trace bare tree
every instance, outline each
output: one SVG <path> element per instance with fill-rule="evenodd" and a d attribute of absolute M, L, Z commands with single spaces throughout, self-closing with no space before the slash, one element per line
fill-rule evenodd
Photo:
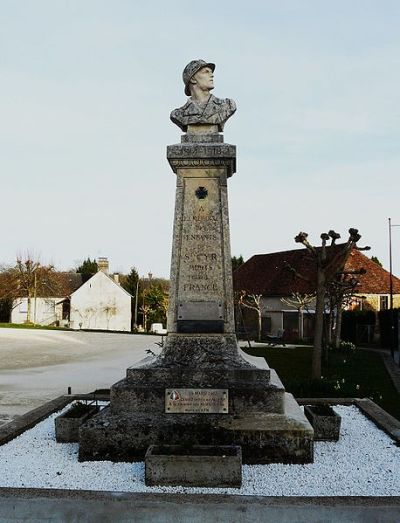
<path fill-rule="evenodd" d="M 257 326 L 258 324 L 257 333 L 257 337 L 258 341 L 261 341 L 262 325 L 262 313 L 261 302 L 262 294 L 249 294 L 244 290 L 240 292 L 240 293 L 238 302 L 240 306 L 251 309 L 256 311 L 257 315 Z"/>
<path fill-rule="evenodd" d="M 27 298 L 27 313 L 26 322 L 35 322 L 35 317 L 32 318 L 32 304 L 38 296 L 48 295 L 50 294 L 57 295 L 60 291 L 60 283 L 57 278 L 57 274 L 52 265 L 42 266 L 40 261 L 28 253 L 23 257 L 17 257 L 16 264 L 12 267 L 5 268 L 1 271 L 0 286 L 0 299 L 5 299 L 16 300 L 16 298 Z"/>
<path fill-rule="evenodd" d="M 148 316 L 153 310 L 151 306 L 147 304 L 143 303 L 143 304 L 139 309 L 143 316 L 143 328 L 146 333 L 147 331 L 147 320 Z"/>
<path fill-rule="evenodd" d="M 304 311 L 308 309 L 308 307 L 315 299 L 315 293 L 307 294 L 302 294 L 297 292 L 293 292 L 291 298 L 282 298 L 281 301 L 285 304 L 297 309 L 298 313 L 298 336 L 301 341 L 304 337 L 304 332 L 303 315 Z"/>
<path fill-rule="evenodd" d="M 306 247 L 315 260 L 317 270 L 316 285 L 316 297 L 315 320 L 314 343 L 312 361 L 312 379 L 321 379 L 321 367 L 322 345 L 324 322 L 325 299 L 327 292 L 327 287 L 335 278 L 338 272 L 342 272 L 349 255 L 361 237 L 357 229 L 350 228 L 347 242 L 340 245 L 335 245 L 336 241 L 341 235 L 332 230 L 327 233 L 321 233 L 321 247 L 317 248 L 310 244 L 308 240 L 308 234 L 304 232 L 300 232 L 295 238 L 296 243 L 301 243 Z M 327 243 L 330 239 L 330 249 L 327 248 Z"/>
<path fill-rule="evenodd" d="M 350 304 L 358 286 L 359 282 L 357 275 L 361 275 L 367 273 L 363 267 L 359 269 L 339 271 L 334 279 L 328 284 L 327 289 L 329 300 L 329 331 L 330 337 L 329 341 L 333 341 L 335 347 L 339 348 L 341 338 L 342 316 L 343 310 Z"/>

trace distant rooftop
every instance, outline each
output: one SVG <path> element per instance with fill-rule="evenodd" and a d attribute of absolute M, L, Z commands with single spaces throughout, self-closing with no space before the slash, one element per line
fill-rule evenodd
<path fill-rule="evenodd" d="M 317 275 L 315 258 L 306 249 L 296 249 L 292 250 L 273 253 L 255 255 L 233 272 L 234 289 L 238 291 L 245 290 L 250 293 L 274 296 L 289 296 L 294 292 L 305 294 L 315 292 Z M 357 289 L 357 293 L 370 294 L 389 294 L 390 273 L 355 248 L 351 253 L 345 265 L 345 270 L 365 268 L 366 274 L 356 276 L 360 283 Z M 394 294 L 400 294 L 400 280 L 393 275 L 393 290 Z M 328 251 L 333 248 L 327 247 Z M 306 280 L 298 276 L 303 276 Z M 292 267 L 294 271 L 288 268 Z"/>

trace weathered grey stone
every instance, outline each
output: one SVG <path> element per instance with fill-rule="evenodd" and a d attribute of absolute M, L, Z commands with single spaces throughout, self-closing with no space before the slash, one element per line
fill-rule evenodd
<path fill-rule="evenodd" d="M 190 125 L 187 134 L 183 134 L 181 137 L 181 143 L 224 143 L 224 138 L 222 134 L 218 133 L 218 129 L 217 126 L 207 125 Z"/>
<path fill-rule="evenodd" d="M 215 335 L 209 334 L 205 335 L 189 334 L 184 335 L 172 333 L 167 336 L 166 343 L 157 361 L 153 365 L 168 366 L 196 367 L 200 370 L 205 368 L 218 366 L 226 368 L 252 368 L 252 364 L 247 361 L 239 354 L 236 336 L 233 334 Z M 172 310 L 170 313 L 170 323 L 174 323 L 176 316 Z"/>
<path fill-rule="evenodd" d="M 233 297 L 227 185 L 227 176 L 232 173 L 233 166 L 229 167 L 225 163 L 232 164 L 235 154 L 235 148 L 226 144 L 186 144 L 169 147 L 168 157 L 172 167 L 177 173 L 177 182 L 171 267 L 170 305 L 168 315 L 168 333 L 186 332 L 187 321 L 180 317 L 179 311 L 189 304 L 205 302 L 214 302 L 218 308 L 222 307 L 222 314 L 216 318 L 208 332 L 221 332 L 212 326 L 222 323 L 222 333 L 234 335 Z M 191 320 L 192 333 L 200 332 L 195 323 L 198 318 L 194 316 Z M 203 330 L 204 322 L 198 322 Z"/>
<path fill-rule="evenodd" d="M 176 174 L 180 174 L 179 169 L 191 168 L 196 170 L 186 173 L 196 176 L 199 174 L 199 169 L 207 169 L 213 167 L 220 167 L 225 168 L 226 172 L 225 176 L 229 179 L 236 171 L 236 146 L 217 141 L 208 139 L 198 142 L 195 135 L 191 136 L 187 135 L 182 144 L 175 144 L 167 146 L 167 158 L 172 169 Z M 218 171 L 215 176 L 218 176 Z M 180 183 L 178 179 L 177 183 Z"/>
<path fill-rule="evenodd" d="M 135 412 L 113 415 L 106 408 L 80 428 L 80 442 L 79 457 L 81 461 L 89 460 L 142 461 L 149 445 L 179 445 L 183 443 L 193 445 L 237 445 L 242 446 L 243 463 L 308 463 L 313 461 L 313 429 L 290 393 L 284 396 L 284 414 L 259 412 L 238 414 L 176 414 Z"/>
<path fill-rule="evenodd" d="M 328 405 L 306 405 L 304 408 L 304 412 L 314 429 L 314 441 L 338 441 L 340 433 L 341 417 Z"/>
<path fill-rule="evenodd" d="M 194 368 L 159 368 L 137 369 L 131 368 L 127 370 L 128 378 L 113 385 L 111 389 L 111 411 L 114 415 L 134 412 L 161 413 L 165 411 L 165 389 L 170 388 L 178 389 L 185 388 L 208 389 L 229 389 L 228 412 L 234 414 L 250 412 L 264 412 L 283 413 L 285 390 L 275 371 L 263 370 L 254 368 L 230 369 L 209 368 L 202 370 Z"/>
<path fill-rule="evenodd" d="M 173 486 L 177 485 L 199 487 L 230 487 L 240 488 L 242 481 L 242 461 L 241 448 L 237 446 L 195 446 L 188 448 L 180 446 L 166 445 L 162 446 L 150 446 L 146 453 L 145 460 L 145 484 L 149 486 Z"/>
<path fill-rule="evenodd" d="M 219 131 L 223 131 L 226 121 L 236 112 L 236 103 L 231 99 L 222 99 L 218 98 L 211 94 L 206 102 L 199 102 L 193 98 L 191 98 L 181 107 L 176 109 L 171 112 L 171 120 L 185 132 L 187 131 L 189 125 L 202 124 L 206 124 L 217 125 Z"/>
<path fill-rule="evenodd" d="M 236 105 L 234 101 L 229 99 L 219 99 L 209 93 L 214 88 L 213 75 L 215 64 L 205 62 L 204 60 L 192 60 L 185 68 L 183 72 L 183 79 L 185 86 L 185 94 L 190 95 L 189 99 L 183 107 L 173 110 L 170 117 L 173 122 L 181 128 L 184 132 L 191 131 L 190 127 L 206 124 L 217 128 L 218 131 L 222 131 L 227 120 L 233 115 L 236 110 Z"/>
<path fill-rule="evenodd" d="M 91 417 L 98 413 L 100 409 L 98 406 L 92 405 L 86 405 L 82 404 L 79 408 L 76 404 L 71 406 L 66 412 L 55 419 L 55 425 L 56 441 L 64 443 L 77 442 L 79 441 L 79 427 Z M 76 410 L 79 409 L 79 414 Z"/>

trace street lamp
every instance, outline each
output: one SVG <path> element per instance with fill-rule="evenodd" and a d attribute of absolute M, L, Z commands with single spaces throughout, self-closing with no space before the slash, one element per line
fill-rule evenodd
<path fill-rule="evenodd" d="M 393 297 L 393 284 L 392 261 L 392 246 L 391 229 L 394 227 L 400 227 L 400 224 L 391 224 L 391 219 L 389 216 L 388 220 L 389 236 L 389 253 L 390 275 L 390 300 L 391 322 L 391 355 L 394 359 L 394 348 L 395 344 L 394 335 L 395 331 L 394 326 L 394 320 Z M 400 347 L 399 349 L 399 366 L 400 364 Z"/>

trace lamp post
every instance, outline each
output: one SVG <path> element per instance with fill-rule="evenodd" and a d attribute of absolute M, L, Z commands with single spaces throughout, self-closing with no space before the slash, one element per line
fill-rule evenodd
<path fill-rule="evenodd" d="M 390 300 L 391 322 L 391 355 L 394 359 L 394 353 L 395 341 L 394 336 L 395 332 L 394 323 L 393 294 L 393 283 L 392 260 L 392 238 L 391 231 L 393 227 L 400 227 L 400 224 L 391 224 L 391 219 L 389 216 L 388 220 L 389 238 L 389 257 L 390 279 Z M 399 356 L 399 366 L 400 364 L 400 354 Z"/>

